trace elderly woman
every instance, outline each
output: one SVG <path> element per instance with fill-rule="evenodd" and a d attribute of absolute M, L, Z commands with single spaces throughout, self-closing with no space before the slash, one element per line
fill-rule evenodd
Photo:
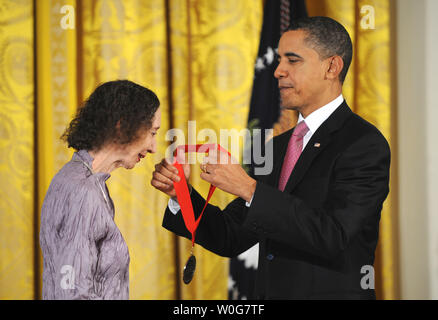
<path fill-rule="evenodd" d="M 43 280 L 43 299 L 129 299 L 129 252 L 122 235 L 114 221 L 114 206 L 105 183 L 114 169 L 121 167 L 131 169 L 148 153 L 154 153 L 156 149 L 156 135 L 161 120 L 158 97 L 148 89 L 127 80 L 119 80 L 102 84 L 94 91 L 70 124 L 63 136 L 69 146 L 77 150 L 72 158 L 54 177 L 47 192 L 42 208 L 41 218 L 40 241 L 44 261 Z"/>

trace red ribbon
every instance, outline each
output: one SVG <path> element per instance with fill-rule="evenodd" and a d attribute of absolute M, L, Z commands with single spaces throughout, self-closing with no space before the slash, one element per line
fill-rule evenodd
<path fill-rule="evenodd" d="M 211 185 L 209 191 L 205 204 L 198 218 L 196 221 L 187 183 L 182 166 L 176 159 L 174 165 L 178 170 L 178 175 L 181 181 L 173 183 L 181 210 L 186 227 L 192 236 L 192 246 L 194 246 L 195 240 L 195 233 L 205 209 L 211 198 L 216 188 L 215 186 Z M 182 145 L 177 147 L 174 153 L 175 156 L 179 150 L 184 149 L 185 152 L 209 153 L 210 150 L 216 148 L 220 151 L 227 152 L 230 157 L 231 155 L 228 151 L 218 144 L 198 144 L 196 145 Z"/>

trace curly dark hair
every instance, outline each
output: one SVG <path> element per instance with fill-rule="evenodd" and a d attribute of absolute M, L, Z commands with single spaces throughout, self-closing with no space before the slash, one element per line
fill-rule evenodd
<path fill-rule="evenodd" d="M 109 141 L 114 140 L 120 144 L 127 144 L 134 141 L 137 137 L 140 130 L 147 130 L 151 128 L 154 115 L 160 104 L 159 100 L 155 94 L 150 90 L 142 86 L 128 80 L 117 80 L 104 83 L 97 87 L 71 122 L 61 138 L 67 142 L 69 148 L 72 147 L 77 150 L 98 150 L 102 147 Z"/>

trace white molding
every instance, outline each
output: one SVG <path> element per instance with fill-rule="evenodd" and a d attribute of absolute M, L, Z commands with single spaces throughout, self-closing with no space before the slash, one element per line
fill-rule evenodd
<path fill-rule="evenodd" d="M 438 48 L 438 21 L 435 16 L 438 12 L 438 0 L 426 0 L 425 4 L 426 26 L 425 32 L 426 56 L 425 60 L 426 68 L 425 94 L 426 110 L 426 143 L 427 151 L 426 155 L 427 159 L 427 194 L 429 237 L 429 269 L 430 299 L 438 299 L 438 199 L 438 62 L 437 58 Z"/>
<path fill-rule="evenodd" d="M 428 144 L 426 122 L 429 117 L 426 92 L 426 72 L 428 67 L 426 59 L 426 0 L 396 0 L 397 15 L 397 43 L 398 107 L 397 111 L 398 119 L 398 150 L 399 172 L 399 228 L 401 299 L 430 299 L 429 227 L 430 217 L 428 210 Z"/>

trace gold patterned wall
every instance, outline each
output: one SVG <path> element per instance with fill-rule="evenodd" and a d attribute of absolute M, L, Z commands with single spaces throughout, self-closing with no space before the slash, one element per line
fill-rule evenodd
<path fill-rule="evenodd" d="M 34 143 L 33 137 L 34 129 L 34 107 L 33 22 L 33 2 L 30 0 L 10 1 L 0 1 L 0 299 L 32 299 L 34 295 Z"/>

